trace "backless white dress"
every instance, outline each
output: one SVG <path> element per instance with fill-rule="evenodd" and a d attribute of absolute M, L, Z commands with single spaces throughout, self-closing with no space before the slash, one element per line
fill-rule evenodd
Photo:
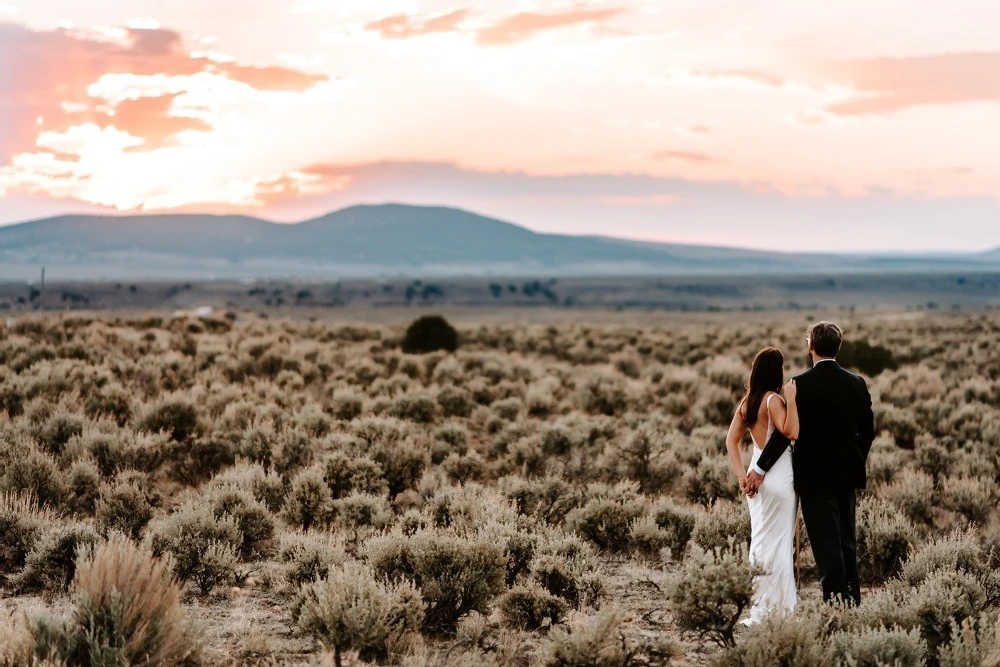
<path fill-rule="evenodd" d="M 790 446 L 767 473 L 757 495 L 748 499 L 751 522 L 750 562 L 763 568 L 766 573 L 755 578 L 755 593 L 748 624 L 756 624 L 770 614 L 790 612 L 794 609 L 797 599 L 794 563 L 795 524 L 797 516 L 797 496 L 794 488 L 792 458 L 793 452 Z M 762 443 L 757 443 L 751 434 L 754 444 L 752 467 L 762 453 Z M 773 435 L 774 429 L 768 408 L 767 440 Z M 776 397 L 773 393 L 768 399 L 767 406 Z"/>

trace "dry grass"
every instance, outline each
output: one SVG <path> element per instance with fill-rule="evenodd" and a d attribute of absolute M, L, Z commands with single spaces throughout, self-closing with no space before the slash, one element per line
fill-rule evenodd
<path fill-rule="evenodd" d="M 101 654 L 72 664 L 321 664 L 371 661 L 395 664 L 628 665 L 770 664 L 782 650 L 817 661 L 946 665 L 966 658 L 998 663 L 993 629 L 1000 601 L 1000 516 L 995 489 L 1000 479 L 1000 315 L 844 315 L 848 336 L 892 349 L 898 366 L 869 378 L 881 432 L 869 460 L 871 485 L 862 504 L 866 604 L 858 611 L 835 613 L 809 605 L 819 590 L 808 549 L 803 554 L 804 611 L 795 620 L 732 635 L 732 610 L 746 604 L 746 585 L 722 571 L 743 571 L 748 519 L 726 463 L 722 442 L 749 360 L 764 343 L 785 349 L 790 372 L 797 372 L 807 315 L 623 315 L 586 320 L 564 313 L 520 323 L 466 313 L 457 322 L 462 344 L 454 353 L 404 354 L 400 348 L 406 322 L 352 324 L 235 317 L 196 319 L 145 316 L 23 318 L 0 334 L 0 567 L 7 664 L 23 664 L 26 651 L 57 657 Z M 364 580 L 354 589 L 337 584 L 346 572 Z M 25 580 L 43 589 L 34 597 L 16 591 Z M 712 646 L 737 642 L 735 652 Z"/>

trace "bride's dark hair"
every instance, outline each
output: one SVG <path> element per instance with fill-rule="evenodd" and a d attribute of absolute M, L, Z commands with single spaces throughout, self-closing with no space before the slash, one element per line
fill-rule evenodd
<path fill-rule="evenodd" d="M 749 380 L 742 403 L 745 423 L 749 427 L 756 423 L 763 398 L 769 391 L 779 392 L 783 384 L 783 355 L 779 350 L 773 347 L 765 347 L 757 353 L 752 363 Z"/>

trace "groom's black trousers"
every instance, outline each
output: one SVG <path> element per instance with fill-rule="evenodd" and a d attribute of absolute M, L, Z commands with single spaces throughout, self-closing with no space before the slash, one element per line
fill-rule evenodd
<path fill-rule="evenodd" d="M 856 493 L 854 489 L 826 492 L 800 492 L 800 501 L 807 532 L 821 579 L 824 601 L 839 599 L 849 605 L 860 604 L 860 586 L 857 562 L 856 523 L 855 519 Z"/>

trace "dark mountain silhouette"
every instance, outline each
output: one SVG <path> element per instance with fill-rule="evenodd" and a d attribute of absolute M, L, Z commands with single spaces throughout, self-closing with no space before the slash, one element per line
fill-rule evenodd
<path fill-rule="evenodd" d="M 385 275 L 614 275 L 862 272 L 886 270 L 905 271 L 1000 267 L 1000 253 L 943 258 L 898 255 L 890 257 L 780 253 L 728 248 L 638 242 L 607 237 L 541 234 L 511 223 L 452 208 L 388 204 L 355 206 L 294 224 L 280 224 L 248 216 L 182 215 L 89 216 L 68 215 L 0 227 L 0 278 L 19 279 L 36 275 L 40 266 L 46 266 L 52 275 L 68 279 L 135 277 L 153 278 L 354 277 Z"/>

